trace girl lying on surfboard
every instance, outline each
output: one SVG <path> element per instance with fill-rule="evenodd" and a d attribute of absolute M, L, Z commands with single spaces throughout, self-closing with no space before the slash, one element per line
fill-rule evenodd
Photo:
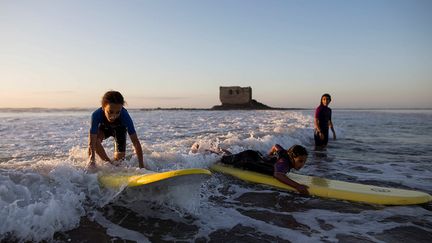
<path fill-rule="evenodd" d="M 300 194 L 308 194 L 308 186 L 300 184 L 290 179 L 285 175 L 293 168 L 297 170 L 301 169 L 304 165 L 307 159 L 308 154 L 306 149 L 300 145 L 295 145 L 286 150 L 278 144 L 277 144 L 272 147 L 267 156 L 263 156 L 260 152 L 252 150 L 247 150 L 237 154 L 223 155 L 220 162 L 226 164 L 239 168 L 253 171 L 274 176 L 278 180 L 296 189 Z"/>
<path fill-rule="evenodd" d="M 128 133 L 132 142 L 137 155 L 140 168 L 144 168 L 144 163 L 141 145 L 134 127 L 133 122 L 127 110 L 123 107 L 125 103 L 124 99 L 120 92 L 114 91 L 107 91 L 102 98 L 102 105 L 100 108 L 93 112 L 91 119 L 91 127 L 89 133 L 89 162 L 86 169 L 92 170 L 96 168 L 95 157 L 96 153 L 103 160 L 111 163 L 117 165 L 119 161 L 125 159 L 126 143 L 126 133 Z M 112 136 L 114 137 L 115 144 L 114 162 L 107 155 L 102 145 L 102 141 Z"/>

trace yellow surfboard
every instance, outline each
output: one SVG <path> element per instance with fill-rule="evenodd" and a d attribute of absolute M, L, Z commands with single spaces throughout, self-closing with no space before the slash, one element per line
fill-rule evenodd
<path fill-rule="evenodd" d="M 175 170 L 163 172 L 158 172 L 148 171 L 149 173 L 136 174 L 138 172 L 101 172 L 98 177 L 99 182 L 102 186 L 115 189 L 126 186 L 129 187 L 136 187 L 174 178 L 183 177 L 191 177 L 202 176 L 207 177 L 211 175 L 211 173 L 209 170 L 197 168 L 193 168 L 189 169 L 185 169 Z"/>
<path fill-rule="evenodd" d="M 288 177 L 297 182 L 309 186 L 309 194 L 321 197 L 366 203 L 388 205 L 406 205 L 427 203 L 432 200 L 432 196 L 426 193 L 418 191 L 383 187 L 325 179 L 323 178 L 302 175 L 289 172 Z M 271 176 L 250 171 L 243 170 L 219 163 L 211 166 L 211 170 L 227 174 L 246 181 L 256 183 L 272 186 L 278 188 L 296 192 L 295 189 L 279 181 Z"/>

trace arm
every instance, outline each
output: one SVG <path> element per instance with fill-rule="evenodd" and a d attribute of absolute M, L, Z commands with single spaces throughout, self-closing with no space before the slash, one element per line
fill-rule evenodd
<path fill-rule="evenodd" d="M 144 162 L 142 148 L 140 142 L 136 133 L 132 134 L 130 136 L 131 141 L 132 141 L 135 152 L 138 158 L 139 166 L 140 168 L 144 168 Z"/>
<path fill-rule="evenodd" d="M 270 156 L 277 152 L 285 150 L 283 148 L 283 147 L 278 144 L 276 144 L 270 149 L 272 150 L 270 150 L 268 155 Z"/>
<path fill-rule="evenodd" d="M 99 108 L 99 109 L 92 113 L 91 120 L 91 126 L 89 132 L 89 144 L 88 153 L 90 158 L 89 159 L 88 167 L 95 167 L 95 158 L 97 153 L 100 156 L 102 160 L 106 161 L 110 161 L 109 157 L 106 154 L 101 144 L 98 140 L 98 129 L 100 122 L 101 124 L 103 112 L 101 108 Z"/>
<path fill-rule="evenodd" d="M 101 112 L 99 109 L 92 113 L 91 118 L 91 126 L 89 132 L 89 140 L 88 144 L 89 146 L 88 148 L 89 162 L 88 166 L 90 166 L 94 167 L 95 165 L 96 146 L 97 136 L 97 132 L 99 124 L 101 120 L 100 114 Z"/>
<path fill-rule="evenodd" d="M 332 111 L 330 108 L 330 112 L 329 123 L 328 123 L 331 130 L 333 134 L 333 139 L 336 140 L 336 135 L 332 121 Z"/>
<path fill-rule="evenodd" d="M 98 135 L 96 134 L 92 134 L 90 131 L 89 136 L 89 146 L 88 151 L 89 157 L 89 161 L 86 167 L 87 171 L 94 172 L 96 168 L 96 165 L 95 160 L 96 154 L 98 154 L 102 160 L 110 162 L 110 160 L 106 154 L 102 146 L 98 140 Z"/>
<path fill-rule="evenodd" d="M 314 121 L 315 130 L 317 134 L 320 138 L 321 139 L 323 140 L 324 138 L 324 134 L 321 132 L 320 127 L 320 123 L 318 118 L 315 118 Z"/>
<path fill-rule="evenodd" d="M 93 166 L 95 165 L 95 155 L 98 154 L 101 159 L 108 162 L 111 162 L 110 158 L 109 158 L 101 144 L 98 140 L 98 136 L 99 135 L 90 133 L 89 136 L 89 149 L 90 165 Z"/>
<path fill-rule="evenodd" d="M 307 189 L 308 189 L 308 186 L 301 184 L 298 183 L 294 181 L 289 178 L 284 174 L 279 172 L 274 172 L 274 175 L 273 175 L 276 179 L 285 184 L 296 189 L 300 194 L 303 194 L 308 195 L 309 193 Z"/>
<path fill-rule="evenodd" d="M 96 146 L 97 134 L 93 134 L 89 133 L 89 145 L 88 149 L 89 161 L 90 164 L 95 165 Z"/>
<path fill-rule="evenodd" d="M 333 124 L 331 120 L 329 120 L 329 126 L 333 134 L 333 139 L 336 140 L 336 134 L 334 129 Z"/>
<path fill-rule="evenodd" d="M 125 108 L 123 108 L 121 112 L 121 116 L 123 124 L 125 124 L 131 140 L 132 141 L 135 152 L 138 158 L 139 166 L 140 168 L 144 168 L 144 164 L 142 148 L 136 132 L 134 126 L 132 119 L 129 114 Z"/>
<path fill-rule="evenodd" d="M 314 120 L 314 126 L 315 130 L 319 133 L 321 133 L 320 129 L 319 120 L 320 119 L 316 118 Z"/>
<path fill-rule="evenodd" d="M 320 124 L 319 117 L 321 116 L 322 110 L 320 105 L 315 111 L 314 122 L 315 133 L 316 133 L 322 141 L 324 139 L 324 135 L 321 130 L 320 128 Z"/>

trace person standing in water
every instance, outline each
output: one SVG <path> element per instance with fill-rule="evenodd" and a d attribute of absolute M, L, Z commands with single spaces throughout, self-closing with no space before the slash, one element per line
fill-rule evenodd
<path fill-rule="evenodd" d="M 96 168 L 95 154 L 96 154 L 103 160 L 115 165 L 118 165 L 118 161 L 125 159 L 126 143 L 126 133 L 128 133 L 132 142 L 136 155 L 137 155 L 140 168 L 144 168 L 144 164 L 142 148 L 136 132 L 134 126 L 133 122 L 128 112 L 124 107 L 125 102 L 121 93 L 117 91 L 108 91 L 103 95 L 100 108 L 93 112 L 91 119 L 91 127 L 89 131 L 89 146 L 88 151 L 90 156 L 87 168 L 91 170 Z M 102 144 L 103 140 L 112 136 L 114 138 L 115 152 L 113 161 L 108 157 Z"/>
<path fill-rule="evenodd" d="M 315 145 L 316 149 L 321 149 L 327 146 L 328 143 L 329 129 L 330 128 L 333 134 L 334 141 L 336 138 L 336 134 L 333 126 L 332 119 L 332 110 L 328 106 L 331 101 L 331 96 L 327 93 L 322 95 L 320 102 L 320 104 L 316 109 L 315 113 L 314 126 L 314 135 Z"/>

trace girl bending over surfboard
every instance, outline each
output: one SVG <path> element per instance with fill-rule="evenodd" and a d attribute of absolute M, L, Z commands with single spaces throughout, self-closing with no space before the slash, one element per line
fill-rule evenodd
<path fill-rule="evenodd" d="M 126 133 L 128 133 L 133 144 L 138 160 L 140 168 L 144 168 L 144 163 L 141 145 L 134 127 L 133 122 L 127 110 L 123 107 L 125 103 L 124 99 L 120 92 L 114 91 L 107 91 L 102 98 L 102 105 L 100 108 L 93 112 L 91 119 L 91 127 L 89 133 L 89 161 L 87 167 L 89 170 L 95 169 L 96 165 L 95 160 L 95 153 L 103 160 L 111 163 L 118 166 L 118 161 L 125 159 L 126 143 Z M 102 141 L 110 137 L 114 137 L 115 152 L 113 161 L 108 157 L 102 145 Z"/>
<path fill-rule="evenodd" d="M 272 147 L 267 156 L 263 156 L 260 152 L 252 150 L 248 150 L 235 154 L 222 156 L 220 162 L 222 163 L 231 165 L 238 168 L 257 172 L 274 176 L 278 180 L 296 189 L 300 194 L 308 194 L 308 186 L 296 182 L 287 177 L 286 174 L 292 169 L 300 170 L 303 167 L 307 159 L 308 154 L 306 149 L 300 145 L 295 145 L 286 150 L 278 144 L 277 144 Z"/>

